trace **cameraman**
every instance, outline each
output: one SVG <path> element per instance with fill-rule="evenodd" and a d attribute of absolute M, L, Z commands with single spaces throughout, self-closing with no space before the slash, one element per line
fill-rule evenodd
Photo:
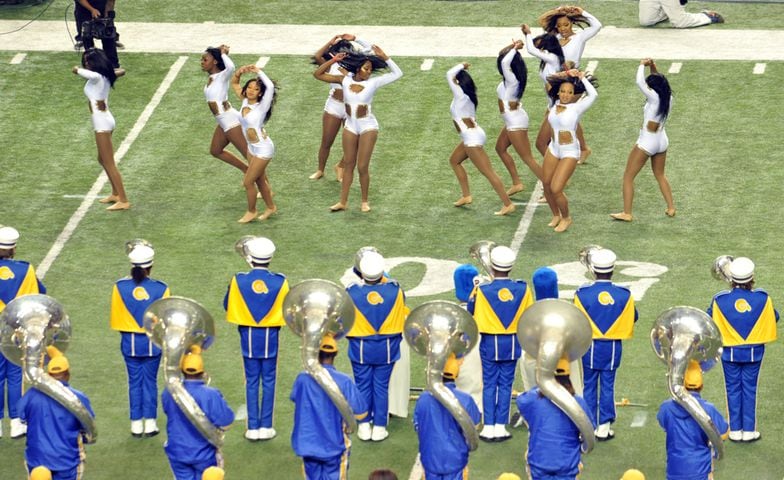
<path fill-rule="evenodd" d="M 74 13 L 79 29 L 80 36 L 83 30 L 82 26 L 84 22 L 94 20 L 100 18 L 114 18 L 115 14 L 114 10 L 115 0 L 75 0 L 75 9 Z M 125 72 L 121 69 L 117 53 L 117 34 L 112 38 L 107 38 L 101 39 L 103 50 L 107 55 L 118 75 L 120 75 Z M 85 49 L 94 48 L 94 37 L 82 36 L 81 40 Z"/>

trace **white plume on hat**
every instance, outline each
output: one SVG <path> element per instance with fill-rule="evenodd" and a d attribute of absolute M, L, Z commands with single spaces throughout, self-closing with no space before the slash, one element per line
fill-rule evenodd
<path fill-rule="evenodd" d="M 609 273 L 613 271 L 617 257 L 613 251 L 608 249 L 603 248 L 593 252 L 590 256 L 590 263 L 592 271 L 596 273 Z"/>
<path fill-rule="evenodd" d="M 365 280 L 374 281 L 380 279 L 383 274 L 385 266 L 383 256 L 376 252 L 368 251 L 364 255 L 359 264 L 359 269 L 362 276 Z"/>
<path fill-rule="evenodd" d="M 150 247 L 146 245 L 137 245 L 128 255 L 130 261 L 133 266 L 137 266 L 142 268 L 146 268 L 152 266 L 154 257 L 154 250 Z"/>
<path fill-rule="evenodd" d="M 730 275 L 733 281 L 740 284 L 750 282 L 753 278 L 755 265 L 752 260 L 746 257 L 738 257 L 731 262 L 729 266 Z"/>
<path fill-rule="evenodd" d="M 505 272 L 511 270 L 516 260 L 516 255 L 511 248 L 504 246 L 495 246 L 490 253 L 490 258 L 493 268 L 498 271 Z"/>
<path fill-rule="evenodd" d="M 15 228 L 8 226 L 2 226 L 0 229 L 0 249 L 11 249 L 16 247 L 19 237 L 19 233 Z"/>
<path fill-rule="evenodd" d="M 258 237 L 248 241 L 247 248 L 248 252 L 253 262 L 258 263 L 269 263 L 273 256 L 276 249 L 275 244 L 269 239 L 265 237 Z"/>

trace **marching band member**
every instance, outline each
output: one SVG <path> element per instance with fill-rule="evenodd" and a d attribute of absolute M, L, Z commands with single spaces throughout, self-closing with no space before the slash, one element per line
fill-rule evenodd
<path fill-rule="evenodd" d="M 167 438 L 164 448 L 176 480 L 200 480 L 204 471 L 211 466 L 223 467 L 223 458 L 220 450 L 213 446 L 191 422 L 177 404 L 168 389 L 164 389 L 162 396 L 162 407 L 167 416 Z M 204 378 L 204 364 L 200 347 L 194 345 L 189 352 L 182 357 L 181 367 L 184 377 L 183 386 L 212 424 L 222 429 L 227 429 L 234 420 L 234 413 L 219 390 L 206 384 Z"/>
<path fill-rule="evenodd" d="M 370 208 L 368 199 L 370 178 L 369 164 L 378 136 L 379 125 L 372 111 L 371 104 L 376 91 L 381 87 L 402 78 L 403 73 L 393 60 L 377 45 L 372 45 L 372 54 L 347 54 L 343 52 L 338 53 L 329 60 L 319 66 L 314 73 L 314 77 L 324 82 L 333 84 L 337 83 L 341 84 L 347 116 L 344 125 L 342 141 L 344 153 L 344 171 L 339 202 L 329 208 L 333 211 L 341 211 L 347 208 L 350 189 L 353 182 L 354 168 L 358 169 L 361 192 L 361 212 L 369 212 Z M 347 74 L 333 74 L 327 73 L 336 62 L 346 69 Z M 371 78 L 374 71 L 389 68 L 390 72 Z"/>
<path fill-rule="evenodd" d="M 366 252 L 360 262 L 359 267 L 362 281 L 351 285 L 346 289 L 355 306 L 355 323 L 347 335 L 349 342 L 349 355 L 356 384 L 368 408 L 369 414 L 359 423 L 357 435 L 361 440 L 381 441 L 388 437 L 387 425 L 388 420 L 389 384 L 394 365 L 400 358 L 400 345 L 402 338 L 403 325 L 410 309 L 405 305 L 405 294 L 397 281 L 390 279 L 382 281 L 384 270 L 384 258 L 376 252 Z"/>
<path fill-rule="evenodd" d="M 85 454 L 81 438 L 83 427 L 77 417 L 52 397 L 34 387 L 25 392 L 18 405 L 22 420 L 27 424 L 27 440 L 25 452 L 26 467 L 30 473 L 38 467 L 46 467 L 51 473 L 51 478 L 58 480 L 80 480 L 83 475 Z M 47 348 L 49 361 L 45 369 L 51 377 L 60 382 L 75 395 L 91 416 L 95 416 L 88 398 L 81 392 L 70 386 L 70 366 L 67 358 L 53 345 Z M 40 469 L 36 474 L 45 474 Z"/>
<path fill-rule="evenodd" d="M 666 468 L 667 480 L 689 479 L 694 480 L 708 480 L 713 479 L 712 448 L 707 436 L 697 422 L 686 409 L 681 406 L 672 398 L 663 402 L 657 415 L 657 420 L 666 434 L 666 448 L 667 464 Z M 728 437 L 729 427 L 724 418 L 714 405 L 701 398 L 700 393 L 703 387 L 703 376 L 698 363 L 691 360 L 684 377 L 684 386 L 689 393 L 694 396 L 715 426 L 724 440 Z"/>
<path fill-rule="evenodd" d="M 112 189 L 111 195 L 100 200 L 99 203 L 114 203 L 106 209 L 110 211 L 127 210 L 131 206 L 126 195 L 121 175 L 115 163 L 112 139 L 112 134 L 115 128 L 115 120 L 109 109 L 108 102 L 109 93 L 117 78 L 117 74 L 111 62 L 103 50 L 92 48 L 84 51 L 82 58 L 82 67 L 74 66 L 72 72 L 87 80 L 84 88 L 84 92 L 88 100 L 98 153 L 98 160 L 110 182 Z"/>
<path fill-rule="evenodd" d="M 508 246 L 496 246 L 489 252 L 494 277 L 491 282 L 479 285 L 474 290 L 468 304 L 468 311 L 474 315 L 481 336 L 479 350 L 482 362 L 483 398 L 483 427 L 479 438 L 488 441 L 504 441 L 512 437 L 505 427 L 509 417 L 510 404 L 516 364 L 521 355 L 521 347 L 516 335 L 518 322 L 523 313 L 533 302 L 533 296 L 525 281 L 509 279 L 509 273 L 516 261 L 516 255 Z"/>
<path fill-rule="evenodd" d="M 494 170 L 484 148 L 486 134 L 476 121 L 476 108 L 478 104 L 475 84 L 467 70 L 471 64 L 465 63 L 460 63 L 450 69 L 446 75 L 448 83 L 453 94 L 453 99 L 450 105 L 450 113 L 461 140 L 450 155 L 449 162 L 458 180 L 462 195 L 460 199 L 454 203 L 457 208 L 472 203 L 472 197 L 470 191 L 467 174 L 462 164 L 466 159 L 470 159 L 475 166 L 488 180 L 503 203 L 503 207 L 493 214 L 501 216 L 513 213 L 515 208 L 508 195 L 499 176 Z"/>
<path fill-rule="evenodd" d="M 238 111 L 232 107 L 228 100 L 229 82 L 235 70 L 235 65 L 228 55 L 230 48 L 226 45 L 222 45 L 218 48 L 208 47 L 201 57 L 201 69 L 209 75 L 208 81 L 204 88 L 204 92 L 209 108 L 217 123 L 210 145 L 210 154 L 219 159 L 231 165 L 245 173 L 248 168 L 247 164 L 225 149 L 230 142 L 243 156 L 247 155 L 248 146 L 242 131 L 240 115 Z"/>
<path fill-rule="evenodd" d="M 291 439 L 292 448 L 297 456 L 302 456 L 304 476 L 307 480 L 347 480 L 348 465 L 351 443 L 349 437 L 344 433 L 345 425 L 341 413 L 321 386 L 306 372 L 301 372 L 296 378 L 289 398 L 294 404 L 294 422 Z M 327 335 L 322 340 L 319 352 L 319 363 L 324 367 L 335 382 L 354 413 L 356 419 L 361 421 L 367 416 L 368 411 L 362 395 L 350 377 L 335 369 L 334 360 L 338 353 L 337 341 L 331 336 Z"/>
<path fill-rule="evenodd" d="M 428 391 L 424 391 L 415 404 L 414 425 L 419 441 L 420 460 L 424 468 L 425 477 L 443 480 L 463 480 L 468 478 L 469 448 L 459 424 L 449 411 Z M 469 394 L 456 389 L 455 381 L 459 376 L 460 364 L 454 355 L 450 355 L 445 364 L 442 377 L 444 386 L 453 393 L 462 407 L 466 410 L 474 425 L 478 425 L 481 419 L 481 415 L 477 406 Z"/>
<path fill-rule="evenodd" d="M 575 479 L 581 468 L 581 447 L 580 432 L 576 424 L 551 400 L 542 394 L 538 386 L 517 397 L 516 402 L 521 414 L 528 426 L 529 433 L 528 448 L 526 455 L 526 468 L 531 480 L 550 479 Z M 593 422 L 587 405 L 581 396 L 576 396 L 569 377 L 570 371 L 569 362 L 565 357 L 558 361 L 555 373 L 555 380 L 571 394 Z"/>
<path fill-rule="evenodd" d="M 144 312 L 154 301 L 170 296 L 170 290 L 166 283 L 150 278 L 154 257 L 154 250 L 146 245 L 137 245 L 128 255 L 132 266 L 130 278 L 126 277 L 117 281 L 113 288 L 111 302 L 110 328 L 121 333 L 121 352 L 125 362 L 128 375 L 128 392 L 130 409 L 131 433 L 134 437 L 155 436 L 160 432 L 156 421 L 158 402 L 157 377 L 161 356 L 161 349 L 152 342 L 144 331 Z"/>
<path fill-rule="evenodd" d="M 256 65 L 246 65 L 237 70 L 231 77 L 231 86 L 236 95 L 241 99 L 240 120 L 243 133 L 247 142 L 247 151 L 248 167 L 243 178 L 243 184 L 246 190 L 248 211 L 237 223 L 248 223 L 256 218 L 257 187 L 266 205 L 266 210 L 257 218 L 264 221 L 277 211 L 266 175 L 266 169 L 275 154 L 275 146 L 266 131 L 265 126 L 272 114 L 272 108 L 277 96 L 276 87 L 272 80 Z M 248 72 L 255 73 L 256 77 L 249 80 L 241 88 L 240 81 L 241 75 Z"/>
<path fill-rule="evenodd" d="M 671 187 L 664 171 L 669 140 L 665 131 L 665 123 L 670 112 L 672 101 L 672 90 L 665 76 L 659 73 L 653 60 L 647 57 L 641 61 L 637 71 L 636 82 L 638 87 L 646 98 L 646 102 L 643 111 L 644 120 L 636 143 L 628 157 L 623 179 L 623 196 L 624 208 L 623 212 L 609 215 L 615 220 L 632 221 L 632 209 L 634 193 L 634 180 L 648 158 L 651 157 L 651 167 L 667 206 L 665 214 L 670 217 L 675 215 L 675 210 Z M 645 65 L 650 68 L 651 74 L 645 78 Z"/>
<path fill-rule="evenodd" d="M 15 228 L 7 226 L 0 226 L 0 313 L 4 310 L 7 304 L 16 298 L 29 294 L 46 294 L 46 289 L 42 282 L 36 277 L 34 267 L 27 262 L 14 259 L 19 233 Z M 12 363 L 0 351 L 0 421 L 4 415 L 4 402 L 7 390 L 8 406 L 8 412 L 10 419 L 10 438 L 20 438 L 25 435 L 27 427 L 20 421 L 17 404 L 22 396 L 22 368 Z M 2 423 L 0 423 L 0 438 L 2 435 Z"/>
<path fill-rule="evenodd" d="M 622 341 L 632 338 L 634 324 L 639 316 L 629 288 L 611 282 L 617 254 L 608 249 L 599 249 L 590 256 L 590 267 L 596 279 L 593 283 L 582 286 L 575 292 L 574 303 L 582 311 L 590 321 L 593 339 L 590 347 L 582 358 L 584 377 L 584 398 L 590 410 L 591 417 L 599 425 L 595 433 L 597 440 L 602 441 L 614 438 L 614 431 L 610 428 L 616 417 L 614 394 L 615 377 L 621 361 L 622 353 Z"/>
<path fill-rule="evenodd" d="M 460 375 L 455 378 L 455 383 L 458 389 L 469 394 L 480 409 L 482 408 L 483 387 L 482 386 L 482 362 L 478 348 L 473 348 L 469 353 L 460 359 Z M 480 282 L 480 275 L 478 270 L 473 264 L 461 264 L 455 270 L 453 276 L 456 297 L 460 303 L 460 306 L 467 309 L 467 303 L 473 290 Z"/>
<path fill-rule="evenodd" d="M 275 252 L 275 244 L 265 237 L 258 237 L 248 241 L 247 248 L 252 268 L 249 272 L 236 274 L 232 279 L 224 299 L 224 307 L 227 311 L 227 321 L 236 324 L 239 332 L 245 374 L 248 421 L 245 436 L 248 440 L 268 440 L 276 436 L 273 423 L 280 329 L 285 324 L 282 311 L 282 304 L 289 290 L 289 285 L 285 275 L 269 271 L 269 264 Z M 260 379 L 262 384 L 262 401 L 259 409 L 259 383 Z"/>
<path fill-rule="evenodd" d="M 754 289 L 754 263 L 746 257 L 734 258 L 729 267 L 732 289 L 715 295 L 707 311 L 721 331 L 723 342 L 722 364 L 724 373 L 730 427 L 729 440 L 736 442 L 753 442 L 762 438 L 756 424 L 757 386 L 766 344 L 777 339 L 776 324 L 780 318 L 767 292 L 761 289 Z"/>

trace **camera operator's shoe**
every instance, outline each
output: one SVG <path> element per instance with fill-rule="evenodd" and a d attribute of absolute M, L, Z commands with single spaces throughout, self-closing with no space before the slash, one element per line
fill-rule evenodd
<path fill-rule="evenodd" d="M 120 43 L 122 42 L 117 41 L 116 44 L 116 48 L 119 50 L 124 50 L 125 48 L 124 44 Z"/>
<path fill-rule="evenodd" d="M 118 78 L 123 76 L 126 74 L 126 70 L 120 67 L 118 67 L 114 69 L 115 74 Z"/>
<path fill-rule="evenodd" d="M 75 51 L 80 51 L 83 47 L 84 46 L 82 41 L 77 41 L 74 43 L 74 47 L 73 47 Z"/>
<path fill-rule="evenodd" d="M 724 23 L 725 21 L 722 15 L 715 11 L 709 10 L 704 10 L 700 13 L 702 13 L 708 16 L 712 24 L 719 23 Z"/>

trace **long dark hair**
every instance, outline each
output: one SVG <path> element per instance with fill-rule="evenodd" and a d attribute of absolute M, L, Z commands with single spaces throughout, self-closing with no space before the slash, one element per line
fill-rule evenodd
<path fill-rule="evenodd" d="M 510 67 L 519 84 L 514 96 L 519 99 L 522 98 L 523 93 L 525 90 L 527 82 L 527 67 L 519 51 L 516 51 L 512 59 Z M 502 60 L 508 53 L 508 49 L 503 49 L 497 58 L 497 69 L 503 78 Z"/>
<path fill-rule="evenodd" d="M 582 95 L 586 90 L 580 78 L 576 77 L 568 77 L 564 78 L 560 76 L 561 75 L 552 75 L 548 76 L 547 80 L 550 86 L 550 89 L 547 93 L 550 98 L 555 102 L 559 99 L 558 94 L 560 87 L 563 83 L 572 83 L 574 87 L 574 95 Z M 598 79 L 590 73 L 584 76 L 595 88 L 598 88 Z"/>
<path fill-rule="evenodd" d="M 374 72 L 378 70 L 389 68 L 387 62 L 381 58 L 375 55 L 369 55 L 361 53 L 348 52 L 348 54 L 344 59 L 340 61 L 340 65 L 349 72 L 356 74 L 366 61 L 370 61 Z"/>
<path fill-rule="evenodd" d="M 652 73 L 645 80 L 647 85 L 659 95 L 659 104 L 657 113 L 663 120 L 669 115 L 672 91 L 668 81 L 665 76 L 659 73 Z"/>
<path fill-rule="evenodd" d="M 225 65 L 222 58 L 222 49 L 214 47 L 209 47 L 204 51 L 209 54 L 217 61 L 217 66 L 221 71 L 225 69 Z"/>
<path fill-rule="evenodd" d="M 266 91 L 266 87 L 264 83 L 257 77 L 248 80 L 242 88 L 241 93 L 243 97 L 246 97 L 246 91 L 248 87 L 251 82 L 255 82 L 258 84 L 260 91 L 259 95 L 259 99 L 264 95 Z M 278 90 L 277 83 L 273 81 L 273 99 L 267 112 L 264 120 L 265 124 L 271 117 L 274 104 L 276 103 Z"/>
<path fill-rule="evenodd" d="M 104 51 L 96 48 L 92 48 L 85 50 L 82 56 L 82 67 L 100 74 L 108 79 L 112 88 L 117 78 L 113 65 Z"/>
<path fill-rule="evenodd" d="M 351 41 L 343 39 L 341 39 L 330 46 L 324 53 L 322 58 L 325 62 L 329 60 L 338 53 L 343 52 L 348 53 L 352 53 L 356 51 Z M 312 64 L 319 64 L 315 57 L 312 57 Z"/>
<path fill-rule="evenodd" d="M 574 24 L 584 29 L 585 27 L 589 26 L 589 22 L 588 18 L 580 14 L 571 14 L 567 15 L 563 14 L 549 16 L 540 24 L 546 32 L 555 34 L 557 31 L 556 23 L 562 17 L 566 17 Z"/>
<path fill-rule="evenodd" d="M 145 279 L 150 275 L 151 267 L 147 267 L 133 266 L 131 270 L 131 276 L 134 283 L 138 285 Z"/>
<path fill-rule="evenodd" d="M 556 55 L 559 61 L 559 65 L 563 68 L 565 61 L 563 50 L 556 36 L 549 33 L 545 33 L 534 38 L 534 44 L 538 49 L 543 50 Z M 546 62 L 543 59 L 540 63 L 540 72 L 546 66 Z"/>
<path fill-rule="evenodd" d="M 463 70 L 458 71 L 455 77 L 459 86 L 462 90 L 469 98 L 476 108 L 478 107 L 478 100 L 476 92 L 476 86 L 471 76 L 467 70 L 463 69 Z"/>

